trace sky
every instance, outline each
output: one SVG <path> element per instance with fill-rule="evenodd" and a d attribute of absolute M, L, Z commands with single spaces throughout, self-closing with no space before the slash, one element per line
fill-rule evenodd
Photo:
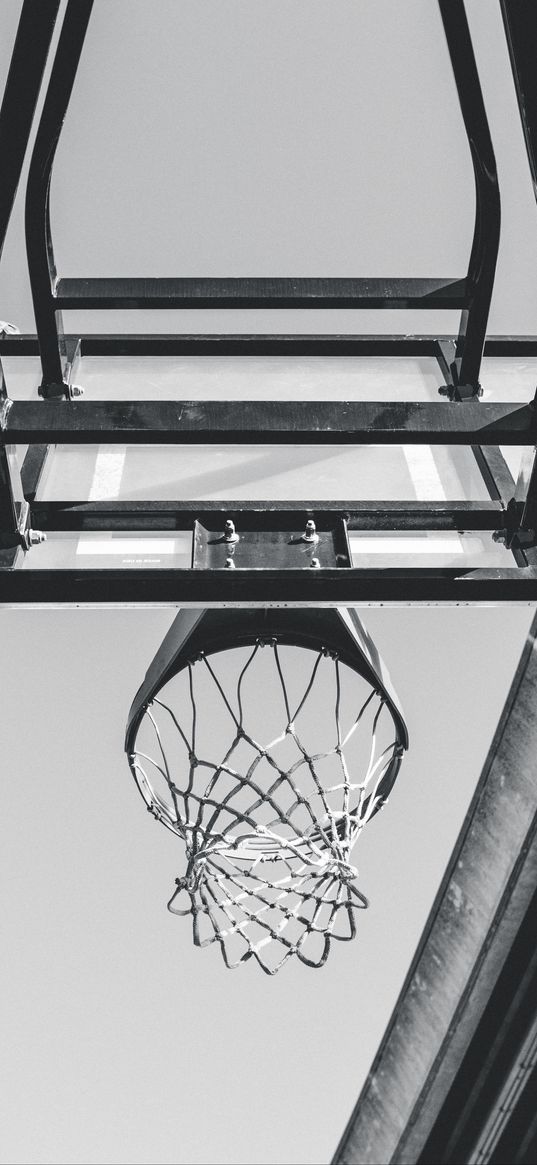
<path fill-rule="evenodd" d="M 369 609 L 362 616 L 389 667 L 408 721 L 412 746 L 387 809 L 365 830 L 356 852 L 361 887 L 371 900 L 354 943 L 338 944 L 322 972 L 290 964 L 270 981 L 252 964 L 228 974 L 216 949 L 194 950 L 187 923 L 166 913 L 165 905 L 181 865 L 181 846 L 145 812 L 122 750 L 129 703 L 174 615 L 168 610 L 2 611 L 2 955 L 3 1161 L 17 1162 L 176 1163 L 322 1163 L 330 1160 L 385 1028 L 477 781 L 531 618 L 530 608 Z M 473 178 L 434 0 L 252 2 L 97 0 L 53 179 L 52 222 L 61 274 L 460 274 L 466 263 L 473 222 Z M 490 332 L 535 333 L 537 221 L 498 8 L 487 0 L 467 0 L 499 164 L 505 222 Z M 357 330 L 349 312 L 242 315 L 213 313 L 72 319 L 68 326 L 99 330 Z M 32 332 L 19 199 L 0 269 L 1 316 Z M 362 330 L 450 330 L 444 317 L 362 313 Z M 18 17 L 19 0 L 2 0 L 4 73 Z"/>

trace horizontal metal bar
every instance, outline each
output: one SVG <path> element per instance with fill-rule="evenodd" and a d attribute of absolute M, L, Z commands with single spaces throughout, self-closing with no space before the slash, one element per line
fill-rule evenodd
<path fill-rule="evenodd" d="M 289 335 L 253 334 L 236 335 L 218 334 L 96 334 L 66 334 L 66 344 L 81 339 L 81 356 L 216 356 L 284 356 L 431 357 L 437 356 L 437 342 L 453 342 L 453 336 L 404 335 L 346 335 L 324 334 Z M 537 336 L 491 336 L 486 341 L 484 355 L 489 358 L 500 357 L 537 357 Z M 0 337 L 0 354 L 7 356 L 39 356 L 39 349 L 36 334 L 6 335 Z"/>
<path fill-rule="evenodd" d="M 286 570 L 223 570 L 205 571 L 154 569 L 96 570 L 45 570 L 32 568 L 0 570 L 0 604 L 19 605 L 137 604 L 183 606 L 274 604 L 323 606 L 333 604 L 443 602 L 467 603 L 488 602 L 512 602 L 537 603 L 537 567 L 465 570 L 445 569 L 374 570 L 368 569 Z"/>
<path fill-rule="evenodd" d="M 76 531 L 105 530 L 177 530 L 192 529 L 196 518 L 203 523 L 214 523 L 216 515 L 221 518 L 222 525 L 229 516 L 239 529 L 301 529 L 306 519 L 311 517 L 325 528 L 338 519 L 346 518 L 349 531 L 366 530 L 499 530 L 505 527 L 506 513 L 500 502 L 450 502 L 388 501 L 370 502 L 349 501 L 311 502 L 269 500 L 251 502 L 234 500 L 227 501 L 76 501 L 34 501 L 31 506 L 32 524 L 41 530 Z"/>
<path fill-rule="evenodd" d="M 155 356 L 160 355 L 232 357 L 280 356 L 287 357 L 317 356 L 358 357 L 391 356 L 396 357 L 421 356 L 436 357 L 436 337 L 397 335 L 362 335 L 308 334 L 178 335 L 152 336 L 84 337 L 82 341 L 82 355 L 108 355 L 113 344 L 118 348 L 118 354 Z"/>
<path fill-rule="evenodd" d="M 436 356 L 437 342 L 435 336 L 381 335 L 290 334 L 202 334 L 198 335 L 180 334 L 105 334 L 86 334 L 80 337 L 65 335 L 65 343 L 81 338 L 81 356 L 189 356 L 193 355 L 222 357 L 231 356 L 395 356 Z M 10 335 L 0 336 L 0 354 L 8 356 L 39 356 L 39 347 L 36 335 Z M 537 337 L 535 347 L 537 355 Z"/>
<path fill-rule="evenodd" d="M 485 344 L 484 355 L 487 357 L 519 357 L 526 356 L 528 357 L 537 356 L 537 336 L 505 336 L 492 336 L 487 339 Z"/>
<path fill-rule="evenodd" d="M 179 444 L 232 442 L 270 444 L 309 443 L 314 444 L 381 443 L 515 445 L 534 443 L 536 434 L 536 414 L 531 405 L 468 401 L 460 402 L 322 402 L 192 401 L 90 402 L 50 401 L 9 401 L 0 435 L 1 443 L 136 443 Z"/>
<path fill-rule="evenodd" d="M 58 281 L 54 298 L 56 307 L 62 309 L 100 309 L 239 308 L 244 309 L 271 308 L 359 308 L 363 309 L 402 308 L 462 308 L 468 303 L 466 279 L 442 278 L 417 279 L 407 278 L 243 278 L 64 278 Z"/>

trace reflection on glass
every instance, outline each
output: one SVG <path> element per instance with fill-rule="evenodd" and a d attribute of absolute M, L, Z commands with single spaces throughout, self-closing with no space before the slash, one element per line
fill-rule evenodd
<path fill-rule="evenodd" d="M 143 533 L 121 532 L 108 533 L 102 532 L 53 532 L 47 533 L 47 541 L 24 556 L 20 563 L 21 569 L 98 569 L 102 570 L 135 569 L 185 569 L 191 566 L 192 540 L 192 531 Z"/>
<path fill-rule="evenodd" d="M 489 495 L 471 448 L 421 445 L 292 445 L 226 444 L 156 445 L 56 446 L 48 459 L 46 473 L 39 491 L 39 500 L 198 500 L 293 500 L 310 502 L 348 499 L 377 500 L 489 500 Z"/>
<path fill-rule="evenodd" d="M 269 356 L 196 356 L 127 357 L 82 357 L 76 380 L 81 383 L 92 400 L 277 400 L 438 401 L 438 388 L 444 381 L 437 361 L 430 357 Z"/>
<path fill-rule="evenodd" d="M 436 531 L 410 532 L 398 531 L 380 532 L 349 532 L 352 566 L 375 569 L 400 568 L 458 568 L 462 570 L 485 567 L 509 567 L 515 565 L 512 555 L 503 544 L 494 541 L 492 531 L 452 532 Z"/>
<path fill-rule="evenodd" d="M 514 357 L 495 357 L 483 358 L 481 368 L 480 379 L 482 384 L 484 401 L 513 402 L 527 402 L 533 400 L 537 375 L 537 357 L 522 356 Z"/>

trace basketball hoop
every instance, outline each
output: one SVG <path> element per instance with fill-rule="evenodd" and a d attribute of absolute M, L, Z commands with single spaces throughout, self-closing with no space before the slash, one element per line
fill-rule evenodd
<path fill-rule="evenodd" d="M 192 916 L 194 943 L 202 947 L 217 941 L 229 969 L 253 957 L 272 975 L 293 955 L 309 967 L 324 965 L 333 940 L 351 940 L 356 934 L 355 913 L 369 904 L 357 884 L 351 853 L 364 826 L 384 804 L 395 781 L 408 740 L 403 718 L 382 663 L 354 612 L 342 610 L 222 610 L 179 614 L 134 702 L 127 730 L 126 747 L 132 772 L 150 812 L 184 842 L 187 863 L 168 904 L 171 913 Z"/>

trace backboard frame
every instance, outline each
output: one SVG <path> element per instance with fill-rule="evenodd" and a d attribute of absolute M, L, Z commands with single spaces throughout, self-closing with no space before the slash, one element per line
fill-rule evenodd
<path fill-rule="evenodd" d="M 468 272 L 463 280 L 298 280 L 61 280 L 55 272 L 48 197 L 53 161 L 92 10 L 92 0 L 68 0 L 32 154 L 26 194 L 27 248 L 38 336 L 2 336 L 0 355 L 41 355 L 41 401 L 12 401 L 0 381 L 0 603 L 11 605 L 96 605 L 253 606 L 407 603 L 537 602 L 537 478 L 533 453 L 515 484 L 498 446 L 523 444 L 533 451 L 537 437 L 534 405 L 480 402 L 479 372 L 495 270 L 500 224 L 499 192 L 494 154 L 463 0 L 438 0 L 477 184 L 475 230 Z M 35 497 L 50 449 L 57 443 L 209 443 L 223 438 L 231 443 L 416 444 L 467 445 L 472 450 L 490 500 L 477 502 L 366 501 L 353 497 L 336 501 L 191 502 L 187 500 L 90 502 L 82 497 L 49 502 Z M 499 569 L 366 569 L 347 565 L 317 569 L 155 570 L 40 570 L 35 544 L 46 531 L 193 530 L 196 522 L 215 523 L 215 512 L 252 530 L 302 528 L 308 518 L 331 527 L 344 520 L 349 530 L 490 530 L 507 546 L 509 566 Z M 442 401 L 428 403 L 203 401 L 81 402 L 73 378 L 83 355 L 110 355 L 239 355 L 433 356 L 438 363 Z M 460 336 L 268 335 L 64 335 L 60 311 L 72 308 L 171 308 L 460 307 Z M 9 161 L 0 229 L 2 245 L 18 184 L 59 4 L 56 0 L 24 0 L 0 121 L 0 138 Z M 495 337 L 486 341 L 486 356 L 537 355 L 537 338 Z M 28 443 L 29 449 L 18 481 L 9 448 Z M 519 99 L 522 85 L 516 66 L 521 52 L 511 37 L 510 48 Z M 13 124 L 12 111 L 22 99 L 25 116 Z M 536 110 L 520 105 L 528 124 Z"/>
<path fill-rule="evenodd" d="M 341 278 L 337 277 L 231 278 L 60 278 L 56 269 L 51 228 L 49 198 L 54 157 L 71 96 L 93 6 L 93 0 L 68 0 L 31 156 L 26 193 L 26 246 L 43 373 L 40 391 L 45 398 L 70 398 L 74 349 L 65 344 L 62 312 L 72 310 L 241 308 L 246 309 L 346 308 L 359 309 L 460 309 L 459 335 L 455 345 L 446 347 L 445 358 L 448 391 L 457 398 L 480 395 L 479 372 L 494 281 L 500 234 L 500 199 L 496 163 L 465 7 L 464 0 L 437 0 L 473 167 L 476 195 L 474 232 L 467 273 L 461 278 Z M 12 90 L 24 82 L 24 74 L 10 76 Z M 36 0 L 25 0 L 25 6 L 31 9 Z"/>

